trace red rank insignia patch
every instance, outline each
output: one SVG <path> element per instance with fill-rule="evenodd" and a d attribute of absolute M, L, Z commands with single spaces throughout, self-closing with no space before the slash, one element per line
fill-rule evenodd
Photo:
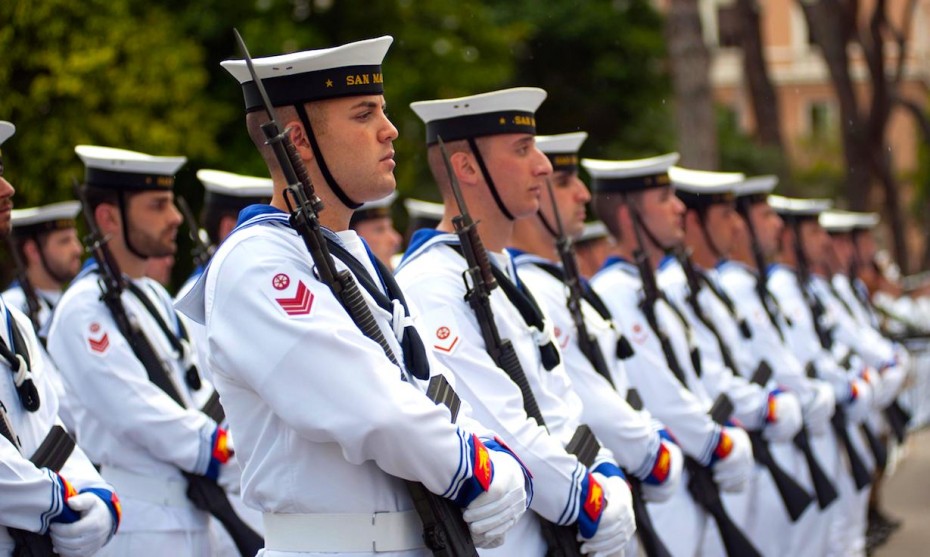
<path fill-rule="evenodd" d="M 589 474 L 588 479 L 589 484 L 588 495 L 584 503 L 583 508 L 588 517 L 596 521 L 600 515 L 604 507 L 604 493 L 603 488 L 593 475 Z"/>
<path fill-rule="evenodd" d="M 487 448 L 478 438 L 474 433 L 472 439 L 475 448 L 474 463 L 474 476 L 476 480 L 485 492 L 489 489 L 492 477 L 492 468 L 489 453 Z"/>
<path fill-rule="evenodd" d="M 97 323 L 92 323 L 89 328 L 92 336 L 88 336 L 88 346 L 92 353 L 103 355 L 108 350 L 110 343 L 108 336 L 108 333 L 104 332 L 102 336 L 95 338 L 100 332 L 101 326 Z"/>
<path fill-rule="evenodd" d="M 451 353 L 459 341 L 459 336 L 453 334 L 450 328 L 446 326 L 441 326 L 436 329 L 435 336 L 434 348 L 447 353 Z"/>
<path fill-rule="evenodd" d="M 281 298 L 274 298 L 278 304 L 285 312 L 288 316 L 297 316 L 308 315 L 312 308 L 313 302 L 315 297 L 302 280 L 299 279 L 295 295 L 291 297 Z M 273 285 L 276 289 L 283 290 L 290 282 L 286 275 L 279 274 L 274 278 Z"/>
<path fill-rule="evenodd" d="M 715 456 L 720 459 L 726 458 L 732 450 L 733 446 L 733 440 L 722 430 L 718 444 L 714 452 Z"/>
<path fill-rule="evenodd" d="M 660 444 L 659 454 L 658 455 L 654 466 L 650 475 L 660 484 L 666 480 L 669 474 L 671 457 L 668 449 L 664 444 Z"/>

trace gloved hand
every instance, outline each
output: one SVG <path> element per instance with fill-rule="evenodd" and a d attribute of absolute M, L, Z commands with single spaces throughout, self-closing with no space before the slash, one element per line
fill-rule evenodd
<path fill-rule="evenodd" d="M 860 377 L 850 380 L 850 393 L 845 405 L 847 417 L 849 423 L 858 424 L 865 420 L 872 409 L 873 390 L 870 384 Z"/>
<path fill-rule="evenodd" d="M 810 434 L 816 436 L 821 436 L 825 435 L 830 431 L 831 425 L 830 420 L 834 414 L 836 403 L 834 391 L 831 385 L 823 381 L 817 380 L 811 380 L 812 392 L 812 396 L 803 409 L 804 422 L 807 427 Z"/>
<path fill-rule="evenodd" d="M 489 549 L 500 546 L 503 542 L 505 533 L 520 519 L 527 507 L 527 495 L 525 487 L 525 478 L 523 469 L 514 456 L 506 452 L 485 449 L 491 460 L 493 473 L 489 487 L 470 502 L 465 509 L 463 517 L 469 528 L 474 542 L 477 547 Z"/>
<path fill-rule="evenodd" d="M 899 364 L 894 364 L 886 367 L 881 371 L 882 391 L 879 400 L 878 396 L 875 403 L 879 409 L 884 409 L 894 401 L 903 389 L 908 374 L 907 368 Z"/>
<path fill-rule="evenodd" d="M 56 552 L 63 557 L 82 557 L 94 554 L 107 542 L 114 528 L 114 520 L 110 510 L 105 502 L 94 493 L 84 492 L 72 496 L 67 499 L 66 503 L 70 509 L 80 514 L 80 518 L 74 522 L 68 523 L 60 523 L 54 522 L 50 525 L 49 532 Z"/>
<path fill-rule="evenodd" d="M 634 535 L 636 529 L 634 513 L 632 507 L 632 496 L 628 486 L 623 478 L 619 476 L 606 477 L 596 472 L 591 475 L 601 484 L 605 491 L 605 507 L 601 515 L 597 529 L 592 537 L 586 538 L 579 534 L 578 539 L 582 544 L 580 549 L 582 554 L 590 554 L 594 557 L 622 557 L 624 553 L 624 547 Z"/>
<path fill-rule="evenodd" d="M 722 491 L 731 492 L 740 492 L 746 487 L 753 471 L 754 465 L 751 443 L 745 431 L 737 427 L 723 427 L 720 440 L 715 451 L 715 460 L 712 468 L 714 480 Z"/>
<path fill-rule="evenodd" d="M 678 488 L 681 478 L 684 457 L 678 445 L 669 439 L 663 437 L 658 450 L 655 463 L 648 477 L 642 479 L 641 492 L 644 500 L 651 502 L 663 502 L 668 500 Z"/>
<path fill-rule="evenodd" d="M 800 401 L 793 393 L 776 390 L 769 393 L 768 412 L 766 419 L 766 424 L 762 431 L 763 437 L 769 441 L 778 442 L 790 441 L 798 432 L 803 425 Z"/>

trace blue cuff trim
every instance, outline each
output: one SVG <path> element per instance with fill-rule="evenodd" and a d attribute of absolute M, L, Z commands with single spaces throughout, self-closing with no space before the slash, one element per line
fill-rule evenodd
<path fill-rule="evenodd" d="M 597 531 L 603 511 L 605 501 L 604 494 L 604 487 L 599 484 L 589 472 L 583 478 L 581 487 L 580 502 L 581 503 L 578 515 L 577 524 L 579 532 L 584 538 L 589 539 L 593 537 Z M 591 493 L 592 488 L 598 491 Z"/>
<path fill-rule="evenodd" d="M 493 480 L 494 474 L 493 462 L 491 461 L 485 445 L 473 435 L 468 440 L 468 457 L 471 462 L 472 475 L 468 479 L 464 481 L 454 501 L 457 505 L 463 508 L 467 507 L 473 500 L 486 491 L 486 487 L 482 485 L 480 478 L 484 477 L 488 487 Z M 489 470 L 482 472 L 481 468 L 482 464 L 477 460 L 486 459 L 485 465 Z"/>
<path fill-rule="evenodd" d="M 57 484 L 54 489 L 55 497 L 60 503 L 61 511 L 55 516 L 51 518 L 50 523 L 62 523 L 67 524 L 75 522 L 80 519 L 80 514 L 69 507 L 67 503 L 68 498 L 76 493 L 69 483 L 59 475 L 55 474 L 55 479 Z"/>
<path fill-rule="evenodd" d="M 610 462 L 602 462 L 591 471 L 601 474 L 605 477 L 619 477 L 626 480 L 626 477 L 622 470 L 615 464 Z"/>

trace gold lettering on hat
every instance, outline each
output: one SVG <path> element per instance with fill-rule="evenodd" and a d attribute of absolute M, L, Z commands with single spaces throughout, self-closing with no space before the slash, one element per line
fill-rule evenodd
<path fill-rule="evenodd" d="M 363 85 L 370 84 L 370 74 L 360 74 L 356 75 L 350 75 L 346 76 L 346 85 L 348 86 Z"/>
<path fill-rule="evenodd" d="M 520 126 L 530 126 L 535 127 L 535 117 L 530 116 L 517 115 L 513 117 L 513 124 Z"/>
<path fill-rule="evenodd" d="M 372 74 L 373 78 L 373 83 L 379 83 L 377 84 L 383 83 L 383 76 L 381 72 Z"/>
<path fill-rule="evenodd" d="M 156 182 L 159 187 L 172 188 L 174 180 L 173 177 L 163 176 L 159 176 L 156 178 L 157 182 Z"/>
<path fill-rule="evenodd" d="M 500 117 L 499 122 L 500 125 L 504 125 L 506 124 L 506 120 L 504 117 Z"/>
<path fill-rule="evenodd" d="M 557 155 L 553 157 L 553 164 L 560 166 L 576 166 L 578 163 L 578 155 Z"/>

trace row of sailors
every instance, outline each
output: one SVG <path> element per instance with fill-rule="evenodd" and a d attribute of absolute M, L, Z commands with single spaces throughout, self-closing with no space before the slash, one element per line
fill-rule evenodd
<path fill-rule="evenodd" d="M 324 205 L 318 219 L 336 269 L 354 276 L 379 333 L 363 334 L 321 274 L 327 258 L 309 254 L 285 210 L 293 202 L 282 169 L 260 131 L 262 98 L 244 60 L 223 63 L 245 90 L 249 129 L 274 181 L 271 203 L 247 207 L 200 277 L 174 302 L 164 288 L 144 276 L 147 259 L 173 254 L 180 217 L 172 202 L 173 177 L 185 160 L 99 147 L 76 148 L 85 166 L 85 202 L 126 284 L 120 296 L 133 330 L 101 296 L 105 261 L 90 260 L 61 297 L 46 330 L 48 359 L 22 313 L 7 307 L 6 347 L 16 345 L 13 330 L 29 339 L 29 371 L 10 358 L 2 396 L 12 429 L 27 443 L 3 445 L 4 481 L 17 496 L 1 501 L 4 525 L 49 535 L 61 554 L 91 554 L 120 528 L 99 554 L 204 555 L 210 551 L 208 516 L 184 496 L 192 476 L 220 483 L 261 516 L 265 556 L 342 553 L 429 554 L 406 480 L 456 504 L 481 555 L 544 555 L 554 526 L 571 527 L 584 554 L 733 554 L 732 533 L 719 527 L 728 517 L 751 543 L 743 550 L 768 555 L 862 554 L 870 479 L 857 476 L 854 462 L 880 473 L 880 450 L 866 451 L 905 380 L 908 354 L 876 331 L 873 312 L 851 283 L 845 292 L 826 278 L 849 261 L 831 268 L 818 216 L 826 206 L 810 201 L 769 202 L 775 179 L 675 169 L 676 154 L 635 161 L 581 161 L 592 178 L 593 196 L 577 175 L 583 133 L 535 138 L 535 112 L 547 94 L 542 89 L 522 88 L 411 105 L 427 127 L 428 159 L 445 207 L 438 226 L 415 234 L 393 275 L 349 226 L 353 211 L 394 191 L 393 126 L 383 112 L 383 80 L 340 80 L 378 68 L 392 40 L 385 37 L 329 49 L 254 60 L 257 75 L 274 83 L 267 92 Z M 588 201 L 616 241 L 611 255 L 581 294 L 579 323 L 567 307 L 556 233 L 580 234 Z M 26 458 L 57 418 L 57 399 L 46 384 L 52 374 L 60 378 L 78 441 L 101 472 L 98 477 L 78 448 L 67 461 L 80 460 L 88 479 L 29 464 Z M 476 274 L 468 274 L 453 182 L 472 213 L 497 286 L 486 293 L 493 327 L 477 318 Z M 444 377 L 462 400 L 458 416 L 423 396 L 433 377 Z M 800 483 L 802 504 L 790 512 L 772 476 L 775 467 Z M 585 423 L 601 446 L 584 462 L 566 449 Z M 15 388 L 26 379 L 40 384 L 41 417 Z M 723 508 L 696 495 L 694 485 L 705 476 L 722 495 Z M 221 397 L 225 420 L 201 410 L 215 389 Z M 733 414 L 715 421 L 708 413 L 725 394 Z M 518 371 L 500 358 L 499 338 L 514 349 Z M 138 347 L 139 330 L 157 356 L 155 365 Z M 764 362 L 772 376 L 751 381 Z M 31 489 L 17 487 L 27 468 Z"/>

